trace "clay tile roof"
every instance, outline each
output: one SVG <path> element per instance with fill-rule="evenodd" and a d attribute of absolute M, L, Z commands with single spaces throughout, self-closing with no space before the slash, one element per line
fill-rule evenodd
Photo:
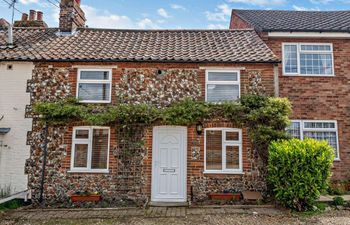
<path fill-rule="evenodd" d="M 252 29 L 246 30 L 116 30 L 83 28 L 78 30 L 74 35 L 68 36 L 63 36 L 57 35 L 58 29 L 54 28 L 16 28 L 14 31 L 14 42 L 15 46 L 13 49 L 6 47 L 6 33 L 0 31 L 0 60 L 54 61 L 146 61 L 179 62 L 278 62 L 279 60 L 274 54 Z"/>
<path fill-rule="evenodd" d="M 234 13 L 244 20 L 251 24 L 256 29 L 260 31 L 289 31 L 312 32 L 350 32 L 350 11 L 296 11 L 274 10 L 235 10 L 235 9 L 231 12 Z"/>

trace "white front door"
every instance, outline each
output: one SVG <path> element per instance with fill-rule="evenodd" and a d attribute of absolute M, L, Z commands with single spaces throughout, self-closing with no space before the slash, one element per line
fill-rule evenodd
<path fill-rule="evenodd" d="M 162 127 L 154 127 L 153 132 L 152 168 L 152 201 L 159 202 L 186 202 L 186 180 L 187 134 L 187 127 L 167 126 Z"/>

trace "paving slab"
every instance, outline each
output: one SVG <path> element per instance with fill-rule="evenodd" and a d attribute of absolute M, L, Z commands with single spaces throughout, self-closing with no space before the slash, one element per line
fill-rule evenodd
<path fill-rule="evenodd" d="M 350 195 L 321 195 L 318 201 L 321 202 L 333 202 L 333 199 L 336 197 L 341 197 L 346 201 L 350 201 Z"/>
<path fill-rule="evenodd" d="M 150 218 L 167 218 L 171 217 L 176 218 L 185 218 L 192 215 L 205 216 L 213 215 L 244 214 L 252 214 L 254 213 L 268 215 L 282 215 L 283 211 L 274 208 L 257 206 L 256 208 L 251 207 L 242 207 L 242 208 L 226 206 L 217 207 L 215 206 L 211 207 L 207 206 L 208 207 L 151 207 L 144 209 L 140 208 L 118 209 L 83 209 L 79 210 L 63 209 L 58 210 L 52 209 L 43 210 L 39 209 L 24 210 L 26 209 L 14 210 L 6 213 L 5 218 L 9 219 L 24 220 L 33 220 L 64 219 L 104 219 L 127 218 L 131 217 Z"/>

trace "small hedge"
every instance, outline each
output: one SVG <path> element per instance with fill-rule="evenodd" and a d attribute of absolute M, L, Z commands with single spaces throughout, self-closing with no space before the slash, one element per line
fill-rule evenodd
<path fill-rule="evenodd" d="M 299 211 L 303 211 L 311 209 L 315 202 L 319 197 L 321 192 L 327 189 L 329 183 L 329 179 L 331 175 L 331 169 L 334 158 L 334 149 L 325 141 L 319 141 L 312 139 L 306 139 L 302 141 L 297 139 L 292 139 L 272 142 L 269 147 L 268 180 L 273 189 L 277 201 L 286 207 Z"/>

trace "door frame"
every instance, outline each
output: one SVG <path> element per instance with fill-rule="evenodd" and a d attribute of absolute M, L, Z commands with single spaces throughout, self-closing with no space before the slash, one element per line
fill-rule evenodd
<path fill-rule="evenodd" d="M 152 156 L 151 185 L 151 201 L 156 202 L 186 202 L 187 200 L 187 156 L 188 152 L 187 139 L 187 127 L 181 126 L 155 126 L 154 128 L 153 126 L 152 151 Z M 155 160 L 154 153 L 156 152 L 155 149 L 156 143 L 158 136 L 158 135 L 157 131 L 163 129 L 168 129 L 170 128 L 175 128 L 179 130 L 183 133 L 184 136 L 183 141 L 183 168 L 183 191 L 184 195 L 182 199 L 163 199 L 155 198 L 156 195 L 154 187 L 157 180 L 158 179 L 158 175 L 156 175 Z"/>

